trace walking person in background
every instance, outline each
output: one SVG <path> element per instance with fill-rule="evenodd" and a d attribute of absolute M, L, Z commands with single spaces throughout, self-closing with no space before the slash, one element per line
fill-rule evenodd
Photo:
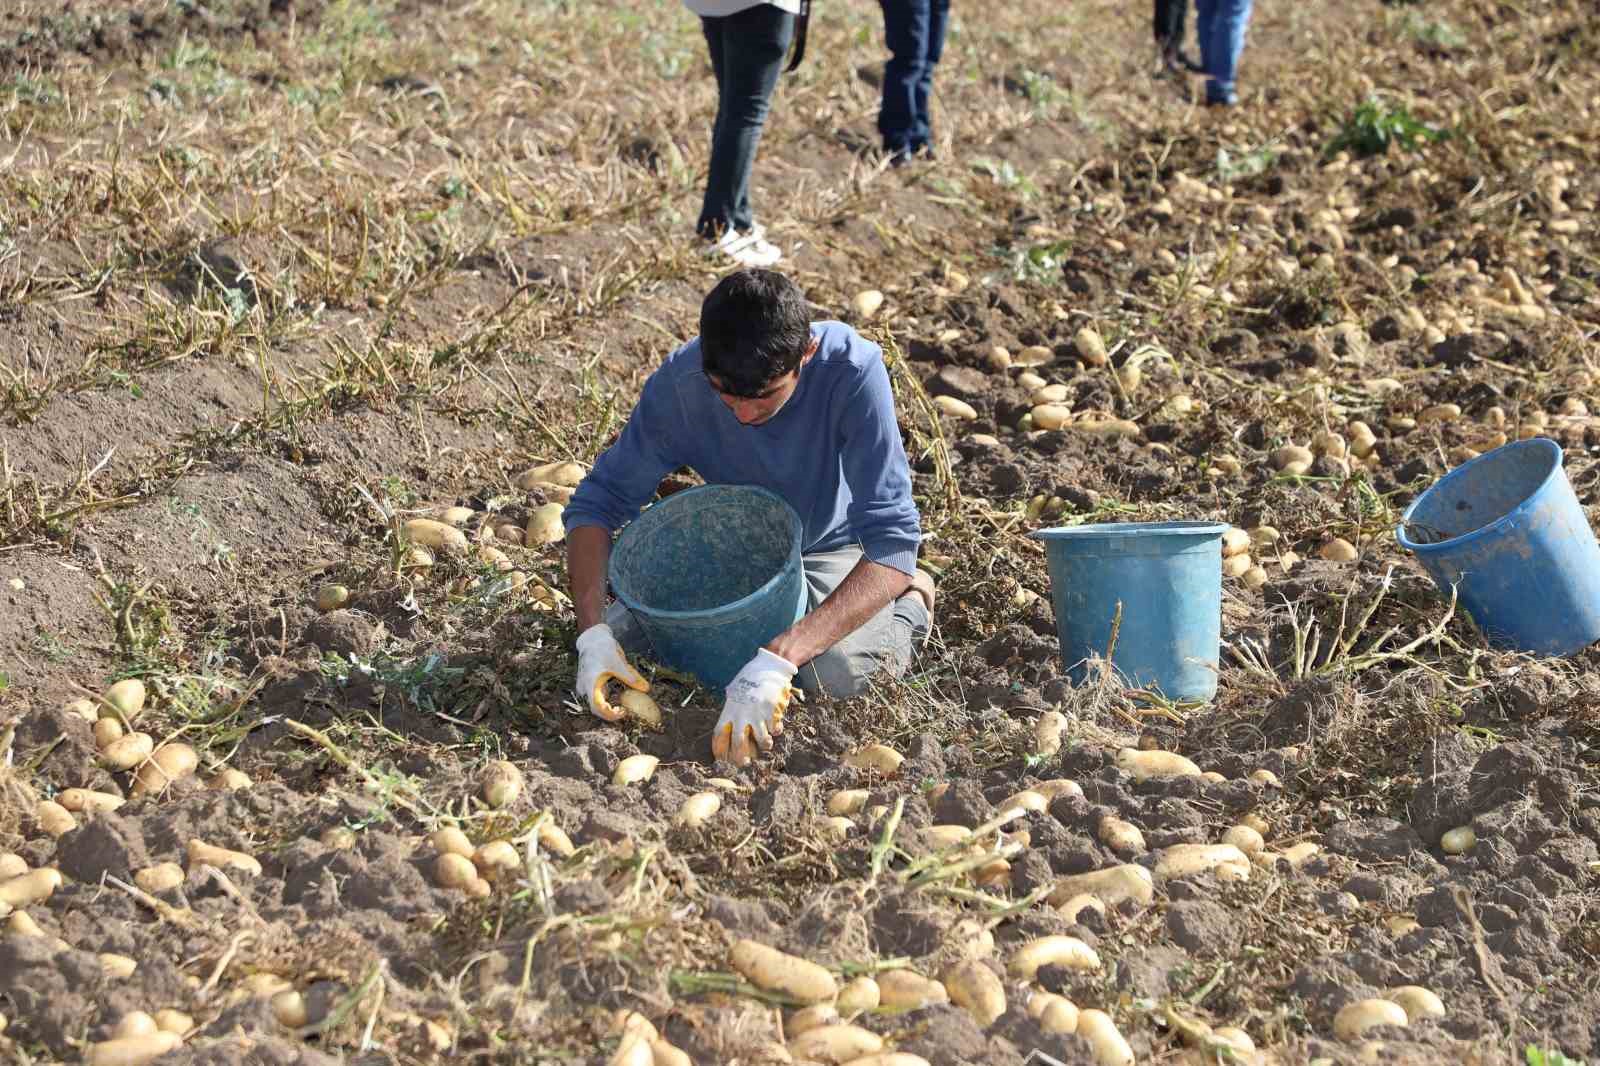
<path fill-rule="evenodd" d="M 929 103 L 934 70 L 942 56 L 951 0 L 879 0 L 884 15 L 886 44 L 892 55 L 885 66 L 878 126 L 890 164 L 898 167 L 918 155 L 932 158 L 932 136 Z"/>
<path fill-rule="evenodd" d="M 718 88 L 718 110 L 713 128 L 708 177 L 697 232 L 709 242 L 708 253 L 724 255 L 745 267 L 771 267 L 781 260 L 781 250 L 765 239 L 765 229 L 755 221 L 750 201 L 750 182 L 755 156 L 785 56 L 793 38 L 802 0 L 683 0 L 688 8 L 700 18 Z"/>
<path fill-rule="evenodd" d="M 1204 71 L 1207 76 L 1205 101 L 1208 106 L 1231 107 L 1237 103 L 1236 78 L 1239 59 L 1243 49 L 1252 9 L 1252 0 L 1197 0 L 1197 29 Z"/>
<path fill-rule="evenodd" d="M 1186 27 L 1186 17 L 1189 0 L 1155 0 L 1153 25 L 1155 39 L 1159 50 L 1162 69 L 1167 72 L 1174 73 L 1198 72 L 1199 68 L 1182 50 Z"/>

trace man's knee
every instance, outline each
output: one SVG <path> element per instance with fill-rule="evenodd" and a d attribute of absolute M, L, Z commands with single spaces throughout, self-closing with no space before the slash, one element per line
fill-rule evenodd
<path fill-rule="evenodd" d="M 836 698 L 847 698 L 857 695 L 866 688 L 870 673 L 876 669 L 876 663 L 866 656 L 852 655 L 836 646 L 813 659 L 798 672 L 796 679 L 801 689 L 809 694 L 818 694 Z"/>

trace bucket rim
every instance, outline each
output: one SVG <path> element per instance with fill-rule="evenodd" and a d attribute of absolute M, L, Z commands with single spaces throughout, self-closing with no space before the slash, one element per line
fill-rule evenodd
<path fill-rule="evenodd" d="M 1430 555 L 1457 549 L 1498 532 L 1528 506 L 1529 502 L 1544 492 L 1558 476 L 1564 476 L 1564 451 L 1556 441 L 1546 437 L 1537 437 L 1509 443 L 1475 457 L 1447 472 L 1426 489 L 1407 507 L 1395 529 L 1395 537 L 1400 546 L 1419 555 Z M 1513 449 L 1542 451 L 1552 460 L 1550 469 L 1535 487 L 1513 508 L 1479 528 L 1442 541 L 1422 543 L 1413 541 L 1406 532 L 1414 512 L 1433 492 L 1470 471 L 1475 465 Z"/>
<path fill-rule="evenodd" d="M 708 610 L 669 610 L 647 607 L 623 591 L 615 576 L 618 549 L 638 523 L 637 517 L 622 530 L 608 560 L 607 577 L 617 598 L 631 611 L 642 613 L 652 618 L 667 620 L 713 620 L 737 612 L 778 587 L 785 577 L 787 566 L 781 568 L 761 586 L 735 601 Z M 778 504 L 789 521 L 791 531 L 789 561 L 801 558 L 801 543 L 804 526 L 795 509 L 779 495 L 760 486 L 732 484 L 708 484 L 685 489 L 651 505 L 647 510 L 683 505 L 674 502 L 713 490 L 731 491 L 764 497 Z"/>
<path fill-rule="evenodd" d="M 1119 539 L 1133 534 L 1161 536 L 1221 536 L 1229 527 L 1228 523 L 1203 520 L 1177 520 L 1161 522 L 1140 522 L 1096 523 L 1036 530 L 1029 534 L 1029 538 L 1047 541 L 1064 540 Z"/>

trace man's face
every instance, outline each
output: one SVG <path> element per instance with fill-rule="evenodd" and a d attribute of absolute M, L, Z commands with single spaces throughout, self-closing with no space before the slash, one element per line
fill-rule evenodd
<path fill-rule="evenodd" d="M 707 372 L 705 376 L 709 384 L 741 424 L 749 426 L 761 425 L 773 418 L 792 396 L 798 384 L 800 372 L 817 350 L 818 343 L 814 338 L 796 369 L 768 383 L 758 396 L 752 397 L 736 396 L 723 391 L 723 382 L 714 374 Z"/>

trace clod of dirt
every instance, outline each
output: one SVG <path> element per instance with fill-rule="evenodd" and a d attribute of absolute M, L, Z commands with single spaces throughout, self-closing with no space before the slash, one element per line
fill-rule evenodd
<path fill-rule="evenodd" d="M 347 608 L 333 611 L 316 617 L 307 625 L 303 634 L 303 642 L 315 646 L 325 652 L 349 658 L 369 656 L 381 646 L 388 633 L 383 623 L 361 612 Z"/>
<path fill-rule="evenodd" d="M 59 839 L 57 852 L 61 870 L 75 880 L 91 884 L 99 882 L 104 873 L 128 880 L 133 872 L 152 864 L 144 843 L 139 821 L 116 812 L 102 812 Z"/>
<path fill-rule="evenodd" d="M 915 1036 L 901 1044 L 901 1050 L 920 1055 L 932 1062 L 949 1063 L 987 1063 L 988 1041 L 967 1010 L 948 1004 L 937 1004 L 918 1013 L 919 1030 Z"/>
<path fill-rule="evenodd" d="M 1342 822 L 1329 829 L 1326 838 L 1326 847 L 1364 862 L 1403 862 L 1413 851 L 1423 847 L 1423 842 L 1411 828 L 1393 819 L 1379 817 Z"/>
<path fill-rule="evenodd" d="M 1475 813 L 1481 813 L 1502 805 L 1526 799 L 1531 790 L 1530 786 L 1545 772 L 1545 764 L 1533 747 L 1525 742 L 1508 742 L 1496 746 L 1482 756 L 1473 767 L 1468 783 L 1470 806 Z"/>
<path fill-rule="evenodd" d="M 981 399 L 989 393 L 991 386 L 991 378 L 979 370 L 960 366 L 945 366 L 940 369 L 928 383 L 928 391 L 935 395 L 949 395 L 965 400 Z"/>
<path fill-rule="evenodd" d="M 1210 901 L 1196 900 L 1172 903 L 1169 907 L 1166 917 L 1167 930 L 1174 942 L 1188 951 L 1206 955 L 1223 953 L 1236 942 L 1237 934 L 1236 922 L 1226 907 Z"/>
<path fill-rule="evenodd" d="M 107 980 L 95 953 L 74 950 L 58 951 L 47 937 L 27 936 L 0 936 L 0 973 L 7 975 L 7 996 L 14 1007 L 14 1016 L 27 1019 L 30 1032 L 57 1056 L 69 1054 L 69 1039 L 77 1035 Z"/>
<path fill-rule="evenodd" d="M 964 779 L 953 782 L 936 803 L 933 810 L 934 821 L 938 824 L 952 824 L 975 828 L 994 816 L 994 807 L 984 796 L 981 789 L 976 782 Z"/>
<path fill-rule="evenodd" d="M 755 792 L 750 805 L 752 820 L 758 824 L 773 824 L 785 826 L 797 825 L 804 816 L 806 808 L 806 794 L 802 786 L 794 779 L 786 778 Z"/>

